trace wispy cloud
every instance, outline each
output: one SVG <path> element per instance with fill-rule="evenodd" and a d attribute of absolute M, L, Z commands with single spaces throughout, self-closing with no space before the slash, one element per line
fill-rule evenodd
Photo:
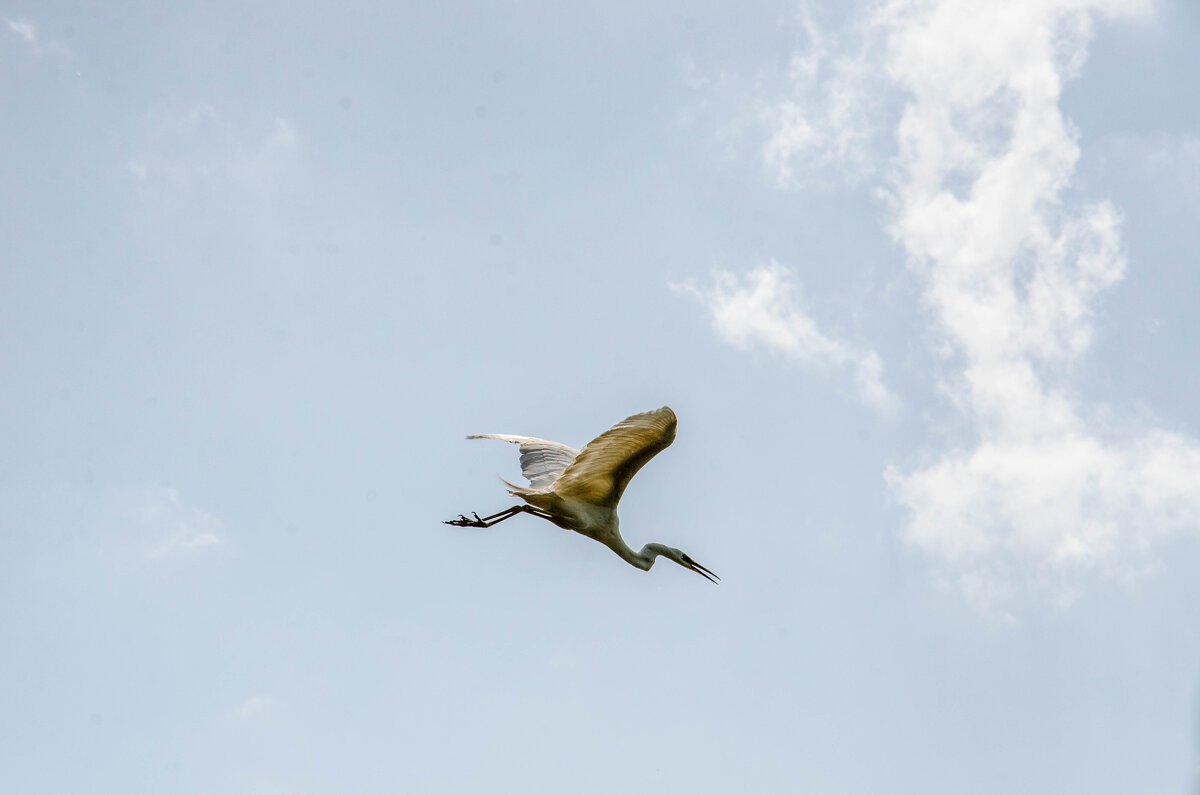
<path fill-rule="evenodd" d="M 715 332 L 725 341 L 747 351 L 760 349 L 799 365 L 813 369 L 843 371 L 849 373 L 855 384 L 858 396 L 863 403 L 885 413 L 895 409 L 896 399 L 882 384 L 882 364 L 876 353 L 830 336 L 820 330 L 815 320 L 804 310 L 800 283 L 793 274 L 777 262 L 772 261 L 767 265 L 753 269 L 743 278 L 724 271 L 716 271 L 708 288 L 689 282 L 672 286 L 675 291 L 691 295 L 700 301 L 710 313 Z"/>
<path fill-rule="evenodd" d="M 10 31 L 15 34 L 27 44 L 31 46 L 37 46 L 37 33 L 35 24 L 27 19 L 17 20 L 6 20 L 5 21 Z"/>
<path fill-rule="evenodd" d="M 272 701 L 268 696 L 259 694 L 249 697 L 244 701 L 233 709 L 233 715 L 242 720 L 249 720 L 264 714 L 272 706 Z"/>
<path fill-rule="evenodd" d="M 807 45 L 788 60 L 785 98 L 771 103 L 757 101 L 748 113 L 743 105 L 715 125 L 715 138 L 731 159 L 742 155 L 746 138 L 765 132 L 765 140 L 753 149 L 773 186 L 789 191 L 827 182 L 833 177 L 857 182 L 876 171 L 877 163 L 869 156 L 879 113 L 875 95 L 866 89 L 880 65 L 870 58 L 866 39 L 859 34 L 860 50 L 853 51 L 819 25 L 808 1 L 801 0 L 795 16 L 783 24 L 797 31 Z M 843 340 L 822 329 L 804 306 L 800 282 L 789 270 L 773 260 L 737 275 L 726 271 L 715 272 L 708 287 L 692 281 L 671 286 L 678 292 L 696 297 L 709 311 L 715 331 L 725 341 L 747 351 L 762 351 L 812 371 L 851 379 L 858 401 L 884 415 L 896 412 L 901 401 L 883 384 L 883 361 L 869 345 Z M 760 94 L 762 86 L 746 86 L 719 69 L 706 71 L 689 59 L 681 63 L 682 82 L 702 97 L 681 114 L 681 124 L 692 128 L 700 118 L 711 121 L 714 112 L 731 108 L 730 95 Z"/>
<path fill-rule="evenodd" d="M 294 124 L 283 117 L 275 117 L 253 129 L 236 123 L 210 105 L 201 103 L 186 109 L 156 112 L 147 118 L 143 140 L 137 152 L 125 163 L 127 172 L 135 182 L 148 188 L 190 189 L 198 187 L 257 192 L 268 190 L 289 167 L 300 148 L 300 136 Z"/>
<path fill-rule="evenodd" d="M 37 24 L 28 18 L 14 19 L 4 18 L 3 22 L 9 33 L 22 43 L 28 52 L 39 58 L 49 58 L 58 62 L 63 66 L 72 65 L 76 59 L 74 51 L 66 45 L 57 41 L 49 41 L 40 36 Z"/>
<path fill-rule="evenodd" d="M 801 3 L 797 22 L 807 43 L 790 60 L 788 71 L 789 97 L 762 107 L 758 115 L 768 132 L 761 150 L 762 161 L 770 177 L 778 187 L 795 189 L 819 180 L 826 170 L 835 169 L 841 178 L 859 179 L 873 172 L 876 166 L 869 154 L 869 146 L 874 135 L 879 111 L 877 95 L 865 89 L 876 76 L 877 63 L 869 55 L 869 49 L 860 35 L 854 37 L 861 45 L 857 50 L 844 45 L 818 25 L 808 3 Z"/>
<path fill-rule="evenodd" d="M 151 558 L 193 554 L 224 546 L 225 527 L 223 522 L 215 516 L 185 502 L 179 491 L 171 487 L 149 486 L 140 490 L 139 507 L 140 519 L 150 531 L 146 554 Z"/>
<path fill-rule="evenodd" d="M 800 168 L 820 168 L 824 158 L 841 156 L 828 108 L 894 97 L 899 107 L 883 190 L 894 211 L 890 228 L 923 286 L 930 319 L 947 352 L 941 384 L 952 408 L 968 421 L 969 438 L 914 465 L 889 467 L 886 482 L 908 516 L 903 536 L 936 560 L 942 577 L 982 608 L 998 608 L 1019 594 L 1039 593 L 1068 604 L 1091 575 L 1125 579 L 1155 567 L 1154 549 L 1162 539 L 1200 527 L 1200 444 L 1171 430 L 1114 422 L 1113 412 L 1087 407 L 1070 387 L 1071 366 L 1090 346 L 1097 295 L 1120 281 L 1126 268 L 1117 209 L 1108 201 L 1074 204 L 1066 198 L 1079 155 L 1077 134 L 1059 106 L 1063 84 L 1082 69 L 1095 16 L 1143 14 L 1148 4 L 1137 0 L 1082 0 L 975 4 L 944 0 L 892 0 L 873 6 L 865 30 L 871 45 L 842 58 L 868 79 L 855 84 L 820 72 L 819 64 L 836 60 L 826 39 L 813 35 L 811 53 L 794 62 L 795 83 L 827 99 L 811 108 L 787 98 L 775 108 L 779 120 L 764 150 L 781 184 L 805 184 Z M 833 103 L 839 85 L 851 93 Z"/>

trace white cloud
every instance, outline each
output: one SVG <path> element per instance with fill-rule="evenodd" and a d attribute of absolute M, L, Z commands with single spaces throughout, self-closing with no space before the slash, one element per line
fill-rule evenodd
<path fill-rule="evenodd" d="M 151 530 L 147 553 L 152 558 L 189 554 L 220 547 L 224 544 L 225 525 L 220 519 L 185 502 L 178 490 L 169 487 L 152 486 L 141 489 L 139 510 L 141 521 Z"/>
<path fill-rule="evenodd" d="M 233 713 L 235 717 L 244 720 L 248 720 L 263 714 L 272 706 L 272 700 L 268 697 L 264 695 L 256 695 L 249 698 L 234 708 Z"/>
<path fill-rule="evenodd" d="M 126 167 L 130 174 L 138 181 L 145 181 L 148 175 L 149 168 L 146 162 L 139 158 L 132 158 L 127 161 Z"/>
<path fill-rule="evenodd" d="M 7 25 L 11 31 L 28 44 L 36 47 L 37 41 L 36 26 L 30 20 L 6 20 Z"/>
<path fill-rule="evenodd" d="M 28 19 L 4 19 L 5 24 L 9 31 L 21 41 L 34 56 L 41 58 L 50 58 L 57 61 L 63 66 L 67 66 L 75 62 L 75 54 L 70 48 L 61 42 L 44 40 L 39 34 L 36 23 Z"/>
<path fill-rule="evenodd" d="M 947 353 L 944 392 L 969 423 L 970 439 L 915 466 L 888 468 L 886 482 L 908 515 L 904 538 L 936 559 L 941 577 L 980 607 L 998 609 L 1015 597 L 1034 593 L 1068 604 L 1091 575 L 1125 580 L 1155 567 L 1154 549 L 1166 538 L 1200 528 L 1200 445 L 1193 439 L 1155 427 L 1116 428 L 1105 410 L 1088 409 L 1070 388 L 1071 365 L 1089 348 L 1097 294 L 1119 282 L 1126 268 L 1117 209 L 1106 201 L 1074 205 L 1065 198 L 1079 155 L 1077 134 L 1059 107 L 1063 84 L 1082 69 L 1095 16 L 1138 15 L 1149 5 L 1138 0 L 1020 0 L 992 5 L 950 0 L 891 0 L 873 6 L 866 32 L 874 65 L 850 58 L 870 81 L 848 85 L 867 100 L 894 95 L 901 101 L 884 192 L 894 212 L 891 233 L 905 250 L 909 267 L 923 282 L 925 303 Z M 766 149 L 779 151 L 778 181 L 803 185 L 805 178 L 786 169 L 820 168 L 823 158 L 840 156 L 826 102 L 809 107 L 788 98 L 775 108 L 779 121 Z M 808 65 L 836 60 L 819 39 L 794 80 L 816 96 L 830 97 L 838 80 Z"/>
<path fill-rule="evenodd" d="M 818 26 L 808 5 L 801 4 L 799 20 L 807 46 L 791 58 L 788 72 L 789 98 L 761 109 L 759 119 L 769 131 L 761 152 L 764 165 L 777 187 L 797 188 L 819 179 L 822 172 L 836 166 L 843 177 L 857 178 L 869 174 L 874 168 L 868 150 L 875 128 L 878 109 L 872 93 L 864 90 L 876 68 L 865 42 L 857 52 L 839 52 L 838 42 Z"/>
<path fill-rule="evenodd" d="M 756 268 L 743 278 L 721 271 L 715 272 L 711 287 L 701 288 L 690 282 L 672 286 L 678 291 L 693 295 L 705 305 L 711 315 L 714 329 L 723 340 L 744 350 L 763 349 L 772 354 L 809 368 L 848 371 L 855 383 L 860 401 L 884 413 L 895 408 L 895 397 L 881 384 L 882 364 L 876 353 L 826 335 L 803 309 L 799 282 L 788 270 L 772 260 L 768 265 Z"/>
<path fill-rule="evenodd" d="M 300 136 L 294 124 L 283 117 L 273 117 L 266 126 L 260 123 L 256 129 L 247 129 L 209 105 L 201 103 L 186 109 L 155 112 L 147 118 L 143 140 L 136 154 L 127 160 L 126 168 L 131 177 L 145 189 L 187 190 L 193 188 L 213 188 L 255 194 L 270 190 L 292 165 L 300 147 Z"/>

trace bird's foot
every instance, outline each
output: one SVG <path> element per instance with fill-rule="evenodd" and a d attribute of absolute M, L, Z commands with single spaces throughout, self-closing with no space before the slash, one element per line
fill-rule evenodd
<path fill-rule="evenodd" d="M 445 524 L 462 527 L 487 527 L 486 523 L 478 516 L 477 512 L 473 512 L 474 519 L 470 519 L 461 513 L 457 519 L 444 521 Z"/>

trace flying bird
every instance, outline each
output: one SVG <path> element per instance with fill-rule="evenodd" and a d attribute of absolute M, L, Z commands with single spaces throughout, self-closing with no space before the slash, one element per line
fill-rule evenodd
<path fill-rule="evenodd" d="M 481 519 L 476 512 L 471 519 L 463 515 L 443 523 L 457 526 L 486 528 L 520 513 L 528 513 L 598 541 L 611 549 L 624 560 L 641 570 L 649 570 L 660 555 L 715 582 L 720 580 L 715 574 L 678 549 L 658 543 L 648 543 L 638 552 L 628 546 L 620 534 L 617 505 L 631 478 L 652 458 L 671 444 L 676 436 L 677 417 L 671 409 L 665 406 L 656 410 L 633 415 L 618 423 L 591 441 L 580 452 L 564 444 L 531 437 L 495 434 L 469 435 L 468 439 L 493 439 L 519 444 L 523 476 L 529 480 L 529 487 L 523 487 L 504 481 L 511 495 L 521 498 L 525 502 Z"/>

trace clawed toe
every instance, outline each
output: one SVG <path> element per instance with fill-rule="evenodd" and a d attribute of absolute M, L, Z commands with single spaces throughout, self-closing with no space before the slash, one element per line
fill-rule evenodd
<path fill-rule="evenodd" d="M 473 513 L 474 519 L 469 518 L 464 515 L 460 514 L 458 518 L 453 520 L 447 520 L 442 523 L 462 527 L 485 527 L 487 526 L 480 518 L 477 513 Z"/>
<path fill-rule="evenodd" d="M 477 512 L 472 513 L 473 518 L 469 518 L 461 513 L 455 520 L 446 521 L 443 523 L 455 526 L 466 527 L 488 528 L 521 512 L 528 512 L 542 515 L 529 506 L 515 506 L 506 510 L 481 518 Z"/>

